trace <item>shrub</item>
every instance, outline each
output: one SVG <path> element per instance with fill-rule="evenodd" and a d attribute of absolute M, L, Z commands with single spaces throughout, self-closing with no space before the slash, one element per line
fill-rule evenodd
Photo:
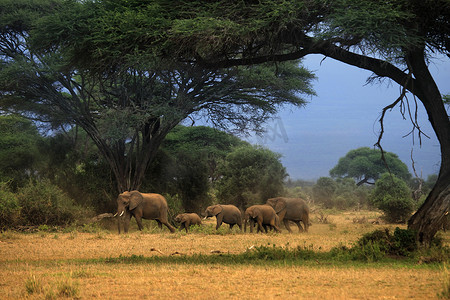
<path fill-rule="evenodd" d="M 24 187 L 19 190 L 17 195 L 19 203 L 22 209 L 21 212 L 22 221 L 24 225 L 40 225 L 44 224 L 49 225 L 66 225 L 74 222 L 77 218 L 81 217 L 82 209 L 74 204 L 73 200 L 70 198 L 60 189 L 46 180 L 36 182 L 30 182 Z"/>
<path fill-rule="evenodd" d="M 384 212 L 386 220 L 389 222 L 398 223 L 404 223 L 410 216 L 414 208 L 414 203 L 412 199 L 410 190 L 405 182 L 394 175 L 386 173 L 377 181 L 371 197 L 374 206 L 378 208 Z"/>
<path fill-rule="evenodd" d="M 20 212 L 20 208 L 18 200 L 14 193 L 10 191 L 6 183 L 0 183 L 0 230 L 4 230 L 4 229 L 12 227 L 19 222 Z"/>
<path fill-rule="evenodd" d="M 415 238 L 415 234 L 413 231 L 405 229 L 401 229 L 397 227 L 392 235 L 387 228 L 384 230 L 377 230 L 373 232 L 365 234 L 356 244 L 352 249 L 356 252 L 360 252 L 364 254 L 364 256 L 372 258 L 373 260 L 377 260 L 386 255 L 409 256 L 413 254 L 417 249 L 417 244 Z M 372 253 L 368 252 L 372 251 Z"/>

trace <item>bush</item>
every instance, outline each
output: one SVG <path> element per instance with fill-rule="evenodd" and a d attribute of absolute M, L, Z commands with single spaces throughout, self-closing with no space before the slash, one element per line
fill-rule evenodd
<path fill-rule="evenodd" d="M 365 234 L 356 244 L 352 249 L 355 254 L 365 257 L 370 261 L 375 261 L 380 259 L 386 255 L 405 256 L 411 256 L 417 249 L 417 244 L 415 238 L 415 234 L 412 230 L 401 229 L 397 227 L 394 232 L 394 234 L 391 234 L 388 229 L 382 230 L 377 230 L 373 232 Z"/>
<path fill-rule="evenodd" d="M 386 220 L 389 222 L 398 223 L 404 223 L 410 216 L 414 208 L 414 203 L 411 197 L 411 192 L 406 183 L 402 180 L 393 175 L 386 173 L 377 181 L 371 197 L 374 206 L 378 208 L 384 212 Z"/>
<path fill-rule="evenodd" d="M 0 183 L 0 230 L 4 230 L 4 229 L 12 227 L 18 223 L 20 215 L 20 208 L 18 200 L 15 194 L 9 190 L 7 183 Z"/>
<path fill-rule="evenodd" d="M 19 189 L 17 197 L 21 208 L 21 220 L 24 225 L 40 225 L 44 224 L 49 225 L 66 225 L 71 223 L 81 217 L 83 211 L 81 207 L 75 205 L 73 200 L 70 198 L 60 189 L 46 180 L 35 182 L 36 183 L 30 181 L 24 188 Z"/>

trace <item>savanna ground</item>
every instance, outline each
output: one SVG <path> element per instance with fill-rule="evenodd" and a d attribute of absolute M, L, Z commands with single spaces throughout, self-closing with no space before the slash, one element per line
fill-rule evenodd
<path fill-rule="evenodd" d="M 284 260 L 259 259 L 246 262 L 241 254 L 256 251 L 260 246 L 291 248 L 298 247 L 316 252 L 327 252 L 334 247 L 350 246 L 364 234 L 378 228 L 394 230 L 392 225 L 355 224 L 352 219 L 363 216 L 373 220 L 377 213 L 361 211 L 336 214 L 328 217 L 329 224 L 320 224 L 314 221 L 308 233 L 298 233 L 295 224 L 294 233 L 290 234 L 284 229 L 281 234 L 259 234 L 241 233 L 234 229 L 231 233 L 222 227 L 217 235 L 212 228 L 215 220 L 208 221 L 202 228 L 195 228 L 192 233 L 179 232 L 172 234 L 166 230 L 148 229 L 138 233 L 133 227 L 127 235 L 119 235 L 113 230 L 95 230 L 89 234 L 81 230 L 71 230 L 67 232 L 52 232 L 42 231 L 27 234 L 8 231 L 0 234 L 0 299 L 55 299 L 61 297 L 85 299 L 97 298 L 116 299 L 236 299 L 244 297 L 250 299 L 434 299 L 448 287 L 449 275 L 446 266 L 442 263 L 422 264 L 419 260 L 401 259 L 384 260 L 380 262 L 344 262 L 314 259 Z M 449 244 L 450 234 L 442 233 L 444 243 Z"/>

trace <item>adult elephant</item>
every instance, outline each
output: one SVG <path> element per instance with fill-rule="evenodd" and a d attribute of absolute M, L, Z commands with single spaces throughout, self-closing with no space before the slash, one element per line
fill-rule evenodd
<path fill-rule="evenodd" d="M 228 205 L 218 204 L 216 205 L 208 206 L 204 213 L 204 217 L 206 218 L 210 217 L 215 216 L 217 221 L 216 230 L 221 226 L 222 222 L 230 225 L 230 231 L 236 224 L 242 232 L 242 220 L 241 211 L 237 207 L 233 205 Z"/>
<path fill-rule="evenodd" d="M 175 217 L 175 221 L 180 223 L 180 227 L 179 230 L 182 230 L 183 228 L 187 231 L 185 232 L 188 233 L 188 228 L 192 225 L 201 225 L 202 223 L 200 217 L 195 213 L 182 213 L 184 214 L 179 214 Z"/>
<path fill-rule="evenodd" d="M 289 232 L 293 232 L 292 231 L 289 225 L 289 221 L 296 223 L 301 233 L 304 230 L 299 222 L 303 222 L 305 232 L 307 232 L 310 225 L 309 214 L 309 208 L 304 200 L 300 198 L 292 198 L 278 197 L 276 198 L 271 198 L 267 200 L 266 204 L 272 206 L 279 217 L 280 223 L 283 222 L 286 228 Z"/>
<path fill-rule="evenodd" d="M 267 234 L 267 226 L 272 227 L 276 232 L 281 232 L 277 225 L 278 221 L 277 220 L 278 217 L 275 211 L 271 206 L 267 205 L 254 205 L 247 208 L 244 214 L 245 225 L 244 226 L 244 230 L 246 233 L 247 224 L 249 221 L 250 225 L 250 231 L 252 234 L 254 224 L 256 223 L 258 227 L 258 233 L 259 231 L 263 232 L 263 229 Z"/>
<path fill-rule="evenodd" d="M 139 228 L 139 230 L 143 230 L 142 219 L 156 220 L 161 229 L 163 223 L 171 232 L 175 232 L 175 228 L 168 223 L 168 205 L 166 200 L 162 195 L 154 193 L 142 193 L 138 191 L 133 191 L 129 192 L 127 191 L 120 194 L 117 199 L 117 204 L 118 206 L 116 215 L 119 215 L 118 226 L 118 230 L 120 235 L 120 226 L 122 216 L 124 220 L 124 232 L 127 233 L 128 231 L 130 220 L 132 216 L 135 218 Z"/>

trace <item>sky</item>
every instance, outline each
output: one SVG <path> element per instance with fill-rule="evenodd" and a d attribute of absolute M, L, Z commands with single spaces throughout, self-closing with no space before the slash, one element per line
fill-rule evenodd
<path fill-rule="evenodd" d="M 400 94 L 399 87 L 386 81 L 381 83 L 366 84 L 366 80 L 373 73 L 328 58 L 324 60 L 322 55 L 311 55 L 304 58 L 303 65 L 316 74 L 317 78 L 313 85 L 317 95 L 306 99 L 309 103 L 303 108 L 286 107 L 278 113 L 275 119 L 265 126 L 267 133 L 261 137 L 249 137 L 248 142 L 261 145 L 281 154 L 281 160 L 291 179 L 315 180 L 323 176 L 329 176 L 329 172 L 348 151 L 361 147 L 372 147 L 377 141 L 380 130 L 379 118 L 383 108 L 396 100 Z M 395 153 L 408 167 L 413 175 L 413 163 L 418 176 L 426 179 L 429 174 L 438 174 L 440 158 L 439 144 L 428 120 L 423 107 L 420 102 L 418 112 L 419 124 L 422 130 L 429 138 L 422 136 L 421 145 L 417 134 L 407 135 L 412 129 L 411 121 L 403 119 L 398 106 L 387 113 L 385 119 L 385 131 L 382 143 L 383 150 Z M 442 58 L 431 61 L 430 69 L 442 94 L 450 94 L 450 62 Z M 409 94 L 409 98 L 413 104 L 415 100 Z"/>

